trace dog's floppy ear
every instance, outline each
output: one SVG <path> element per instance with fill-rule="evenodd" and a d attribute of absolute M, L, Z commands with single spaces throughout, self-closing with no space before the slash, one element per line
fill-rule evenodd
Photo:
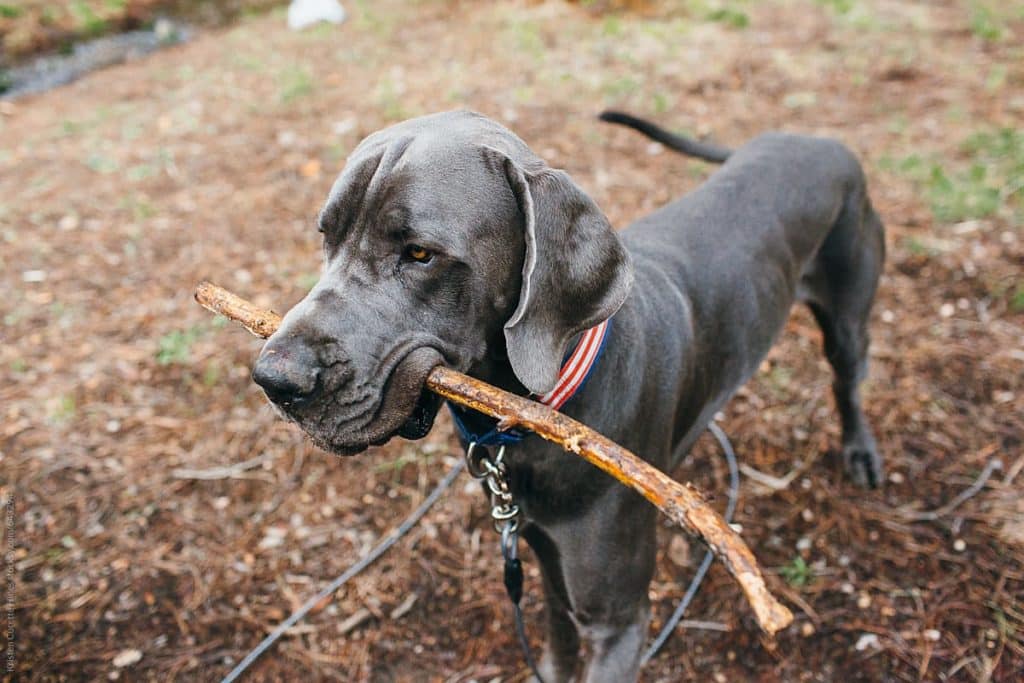
<path fill-rule="evenodd" d="M 490 151 L 502 155 L 505 172 L 524 219 L 525 258 L 518 306 L 504 327 L 508 355 L 513 371 L 521 383 L 534 394 L 544 394 L 555 386 L 562 361 L 572 337 L 612 316 L 624 302 L 633 281 L 633 273 L 628 253 L 601 210 L 565 173 L 539 164 L 536 171 L 527 171 L 509 157 L 495 150 Z"/>

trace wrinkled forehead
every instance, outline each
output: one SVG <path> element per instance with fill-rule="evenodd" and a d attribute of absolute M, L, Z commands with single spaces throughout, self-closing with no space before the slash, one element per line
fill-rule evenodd
<path fill-rule="evenodd" d="M 401 213 L 412 231 L 441 231 L 448 239 L 471 238 L 482 228 L 492 227 L 495 222 L 507 222 L 516 210 L 515 198 L 502 169 L 494 167 L 479 148 L 416 151 L 415 142 L 408 154 L 390 171 L 381 207 L 384 214 Z"/>
<path fill-rule="evenodd" d="M 412 235 L 464 248 L 460 241 L 474 240 L 514 218 L 518 209 L 503 166 L 495 160 L 505 155 L 539 163 L 520 139 L 496 122 L 468 112 L 451 112 L 409 120 L 369 136 L 355 149 L 327 204 L 345 204 L 365 210 L 366 228 L 391 232 L 406 230 Z M 502 155 L 488 154 L 489 150 L 501 151 Z M 354 178 L 363 175 L 361 183 Z"/>
<path fill-rule="evenodd" d="M 469 111 L 451 111 L 412 118 L 371 134 L 357 147 L 357 151 L 365 146 L 374 146 L 403 138 L 414 140 L 424 147 L 439 149 L 449 146 L 453 147 L 491 145 L 510 155 L 529 154 L 529 149 L 523 141 L 511 131 L 495 121 L 477 113 Z"/>

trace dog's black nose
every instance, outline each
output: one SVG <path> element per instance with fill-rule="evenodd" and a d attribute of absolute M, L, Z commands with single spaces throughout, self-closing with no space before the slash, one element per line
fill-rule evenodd
<path fill-rule="evenodd" d="M 264 391 L 270 400 L 279 405 L 286 406 L 308 400 L 314 396 L 319 388 L 320 367 L 311 349 L 300 344 L 293 343 L 286 345 L 267 345 L 261 353 L 253 369 L 252 378 Z"/>

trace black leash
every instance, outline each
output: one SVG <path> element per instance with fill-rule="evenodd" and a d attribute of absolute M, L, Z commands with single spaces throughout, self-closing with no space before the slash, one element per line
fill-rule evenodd
<path fill-rule="evenodd" d="M 514 528 L 515 522 L 507 522 L 502 530 L 501 548 L 504 561 L 504 583 L 513 607 L 516 633 L 526 662 L 539 683 L 545 683 L 535 661 L 527 638 L 522 611 L 520 604 L 523 592 L 523 572 L 521 563 L 518 557 L 518 531 Z"/>
<path fill-rule="evenodd" d="M 503 578 L 505 587 L 513 606 L 516 632 L 525 660 L 539 683 L 545 683 L 535 663 L 527 637 L 520 604 L 523 592 L 523 570 L 518 555 L 518 538 L 520 509 L 514 502 L 511 492 L 510 474 L 504 461 L 505 443 L 499 443 L 495 458 L 491 458 L 487 447 L 473 441 L 468 444 L 465 457 L 467 469 L 471 476 L 484 482 L 490 494 L 491 502 L 491 515 L 495 528 L 501 535 L 501 550 L 504 562 Z"/>

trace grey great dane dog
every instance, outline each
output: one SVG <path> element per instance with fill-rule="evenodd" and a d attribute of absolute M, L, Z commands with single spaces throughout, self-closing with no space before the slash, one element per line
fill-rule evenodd
<path fill-rule="evenodd" d="M 420 439 L 430 430 L 441 400 L 424 389 L 425 376 L 441 363 L 516 393 L 541 395 L 553 388 L 564 356 L 583 331 L 613 316 L 605 350 L 583 390 L 564 405 L 563 412 L 598 430 L 667 472 L 673 469 L 734 391 L 755 372 L 797 300 L 808 303 L 823 331 L 825 352 L 835 372 L 834 391 L 842 423 L 842 457 L 853 480 L 874 486 L 881 481 L 881 462 L 857 392 L 866 364 L 868 318 L 883 260 L 883 228 L 868 198 L 863 172 L 851 152 L 834 140 L 775 133 L 761 135 L 733 152 L 676 136 L 620 113 L 605 117 L 640 129 L 670 146 L 725 165 L 696 190 L 616 233 L 596 204 L 562 171 L 551 168 L 509 130 L 484 116 L 460 111 L 419 117 L 371 134 L 353 152 L 319 215 L 325 259 L 321 280 L 287 315 L 258 358 L 252 375 L 274 404 L 325 450 L 348 456 L 397 436 Z M 650 612 L 647 590 L 656 564 L 656 509 L 593 466 L 532 435 L 507 450 L 513 492 L 524 517 L 523 534 L 541 564 L 547 609 L 547 638 L 540 669 L 547 683 L 572 679 L 621 683 L 637 678 Z"/>

